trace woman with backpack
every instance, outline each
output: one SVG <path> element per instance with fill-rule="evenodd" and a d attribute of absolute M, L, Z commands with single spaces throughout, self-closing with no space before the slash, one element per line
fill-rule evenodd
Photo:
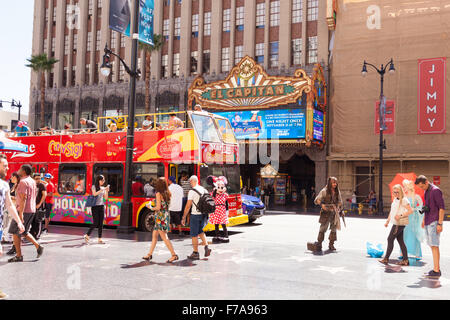
<path fill-rule="evenodd" d="M 169 206 L 171 198 L 171 194 L 168 188 L 166 180 L 163 178 L 161 178 L 156 181 L 155 185 L 156 193 L 156 203 L 155 207 L 150 207 L 155 213 L 155 224 L 154 229 L 152 235 L 152 241 L 149 253 L 142 258 L 148 261 L 152 260 L 152 255 L 158 241 L 158 236 L 160 236 L 171 253 L 172 257 L 166 263 L 172 263 L 175 261 L 179 260 L 179 258 L 176 254 L 170 241 L 167 236 L 170 228 L 170 221 Z"/>
<path fill-rule="evenodd" d="M 102 239 L 103 224 L 105 211 L 104 201 L 102 200 L 107 200 L 110 189 L 110 186 L 104 187 L 103 186 L 105 183 L 105 179 L 103 175 L 100 175 L 95 178 L 95 182 L 92 188 L 92 196 L 95 197 L 95 202 L 91 208 L 93 217 L 93 224 L 89 228 L 87 232 L 84 236 L 85 243 L 89 243 L 90 235 L 94 228 L 98 227 L 98 243 L 103 244 L 105 243 Z"/>

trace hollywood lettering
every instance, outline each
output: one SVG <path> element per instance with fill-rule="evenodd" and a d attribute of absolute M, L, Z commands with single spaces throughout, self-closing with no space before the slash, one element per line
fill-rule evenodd
<path fill-rule="evenodd" d="M 65 197 L 61 198 L 56 196 L 54 199 L 54 206 L 53 210 L 57 213 L 64 215 L 75 215 L 82 214 L 86 213 L 91 214 L 91 208 L 86 207 L 87 198 L 83 197 L 78 198 L 74 197 Z M 120 210 L 118 205 L 114 203 L 109 202 L 105 209 L 105 217 L 110 218 L 117 218 L 120 214 Z"/>
<path fill-rule="evenodd" d="M 292 86 L 283 84 L 281 85 L 258 86 L 252 87 L 243 87 L 223 89 L 214 89 L 206 91 L 202 95 L 203 98 L 209 100 L 235 99 L 240 98 L 272 97 L 283 96 L 294 92 L 295 88 Z"/>
<path fill-rule="evenodd" d="M 71 141 L 67 142 L 63 144 L 59 142 L 53 140 L 49 143 L 48 147 L 48 151 L 50 155 L 55 156 L 59 156 L 62 154 L 69 158 L 79 159 L 82 155 L 83 149 L 83 144 L 81 143 L 75 143 Z"/>

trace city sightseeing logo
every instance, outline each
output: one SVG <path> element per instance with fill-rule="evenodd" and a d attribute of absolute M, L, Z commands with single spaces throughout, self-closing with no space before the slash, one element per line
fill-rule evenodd
<path fill-rule="evenodd" d="M 20 152 L 14 152 L 11 157 L 11 159 L 16 158 L 22 157 L 23 158 L 28 158 L 32 157 L 36 155 L 36 148 L 34 144 L 30 144 L 32 145 L 28 145 L 28 153 Z M 19 143 L 22 143 L 20 140 Z"/>

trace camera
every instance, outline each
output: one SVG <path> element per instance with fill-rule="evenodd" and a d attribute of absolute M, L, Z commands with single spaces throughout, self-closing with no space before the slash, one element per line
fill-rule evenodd
<path fill-rule="evenodd" d="M 429 213 L 430 209 L 428 206 L 424 205 L 420 211 L 419 209 L 419 212 L 420 214 Z"/>

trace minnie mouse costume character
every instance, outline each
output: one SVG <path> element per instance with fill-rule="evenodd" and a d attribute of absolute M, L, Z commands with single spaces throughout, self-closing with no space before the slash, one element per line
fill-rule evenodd
<path fill-rule="evenodd" d="M 227 179 L 221 175 L 220 177 L 208 177 L 208 179 L 212 180 L 214 186 L 214 190 L 211 194 L 214 199 L 216 208 L 214 213 L 210 215 L 209 219 L 210 223 L 215 225 L 215 236 L 213 239 L 213 243 L 229 243 L 228 234 L 226 225 L 228 224 L 228 215 L 227 211 L 228 207 L 228 195 L 226 192 Z M 224 237 L 222 238 L 219 237 L 219 225 L 222 225 L 223 233 Z"/>

